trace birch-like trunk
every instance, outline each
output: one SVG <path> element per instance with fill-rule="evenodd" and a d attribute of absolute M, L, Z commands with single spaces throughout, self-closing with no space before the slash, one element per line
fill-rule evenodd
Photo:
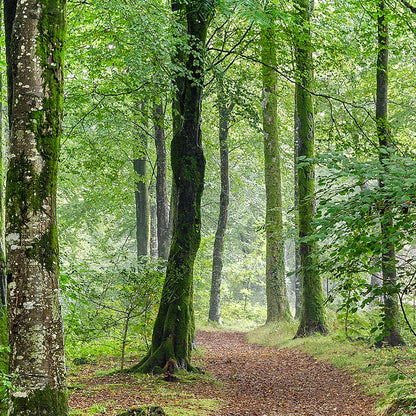
<path fill-rule="evenodd" d="M 5 0 L 5 10 L 8 68 L 10 123 L 10 162 L 6 187 L 6 234 L 10 362 L 10 372 L 17 377 L 12 378 L 13 387 L 8 415 L 12 416 L 51 415 L 59 416 L 68 414 L 65 369 L 63 331 L 58 282 L 58 246 L 56 216 L 56 191 L 59 150 L 62 131 L 63 81 L 63 66 L 65 23 L 65 0 Z"/>

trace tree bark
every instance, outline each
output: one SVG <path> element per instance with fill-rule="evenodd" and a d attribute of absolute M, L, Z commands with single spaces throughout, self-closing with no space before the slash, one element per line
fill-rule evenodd
<path fill-rule="evenodd" d="M 6 40 L 9 90 L 10 126 L 10 164 L 7 177 L 6 194 L 6 234 L 9 338 L 10 352 L 10 373 L 16 375 L 12 379 L 13 389 L 11 393 L 8 416 L 25 416 L 46 414 L 59 416 L 68 414 L 62 318 L 59 298 L 58 247 L 56 216 L 56 192 L 58 160 L 62 130 L 63 80 L 62 70 L 63 66 L 65 23 L 65 0 L 28 0 L 24 1 L 5 0 Z"/>
<path fill-rule="evenodd" d="M 166 140 L 164 127 L 164 107 L 162 102 L 154 108 L 154 114 L 155 145 L 157 157 L 156 164 L 157 168 L 156 185 L 157 217 L 157 226 L 158 254 L 160 258 L 167 259 L 169 254 L 170 238 L 169 215 L 169 204 L 167 190 L 167 163 Z"/>
<path fill-rule="evenodd" d="M 295 89 L 297 122 L 299 127 L 298 136 L 298 158 L 314 158 L 314 115 L 313 98 L 311 92 L 313 88 L 313 66 L 310 27 L 310 19 L 312 11 L 310 0 L 295 0 L 296 17 L 298 21 L 298 31 L 295 35 L 296 85 Z M 322 282 L 316 267 L 317 248 L 315 243 L 300 240 L 300 252 L 302 283 L 302 307 L 299 327 L 296 336 L 307 336 L 316 333 L 326 334 L 327 330 L 325 319 Z M 306 164 L 301 167 L 297 166 L 298 172 L 299 214 L 299 235 L 301 239 L 313 234 L 312 223 L 315 213 L 315 168 L 313 164 Z"/>
<path fill-rule="evenodd" d="M 399 306 L 397 293 L 395 291 L 395 286 L 397 282 L 395 244 L 390 240 L 390 235 L 394 230 L 394 225 L 391 210 L 389 205 L 386 201 L 381 210 L 382 256 L 381 254 L 382 275 L 382 279 L 384 291 L 384 331 L 387 335 L 383 338 L 387 344 L 392 346 L 403 345 L 404 341 L 401 336 L 400 331 Z M 376 111 L 376 119 L 377 133 L 380 149 L 379 157 L 382 165 L 391 157 L 391 138 L 388 120 L 388 53 L 389 49 L 388 26 L 386 12 L 387 6 L 385 0 L 380 0 L 377 5 L 377 10 L 378 20 L 377 24 L 378 32 L 378 43 L 377 66 L 376 72 L 377 78 Z M 384 186 L 382 177 L 379 181 L 380 188 Z"/>
<path fill-rule="evenodd" d="M 302 285 L 301 262 L 300 252 L 299 235 L 299 198 L 298 175 L 297 162 L 298 158 L 299 138 L 299 128 L 296 107 L 296 100 L 295 100 L 294 123 L 294 194 L 294 203 L 295 225 L 295 268 L 294 272 L 295 286 L 295 319 L 300 319 L 302 306 Z"/>
<path fill-rule="evenodd" d="M 149 193 L 147 181 L 147 159 L 146 150 L 147 152 L 146 122 L 143 122 L 142 130 L 138 134 L 139 138 L 138 141 L 137 152 L 138 156 L 133 162 L 134 168 L 137 178 L 135 194 L 136 212 L 136 228 L 137 256 L 139 261 L 142 256 L 148 256 L 150 252 L 150 208 Z M 144 119 L 146 118 L 144 105 L 142 103 L 140 113 L 140 117 Z"/>
<path fill-rule="evenodd" d="M 5 309 L 7 300 L 6 267 L 5 244 L 5 230 L 4 226 L 5 222 L 5 215 L 4 202 L 5 197 L 4 193 L 5 177 L 5 144 L 5 138 L 3 126 L 3 106 L 2 102 L 3 97 L 2 93 L 3 87 L 3 75 L 0 73 L 0 92 L 1 96 L 0 105 L 0 316 L 2 315 Z"/>
<path fill-rule="evenodd" d="M 210 297 L 209 320 L 221 324 L 220 301 L 220 295 L 222 275 L 224 238 L 228 221 L 228 213 L 230 186 L 229 183 L 229 149 L 228 144 L 229 122 L 231 114 L 234 104 L 227 105 L 227 101 L 224 90 L 223 79 L 223 74 L 219 74 L 217 79 L 218 85 L 217 99 L 219 120 L 219 135 L 220 157 L 221 185 L 219 214 L 214 243 L 211 289 Z"/>
<path fill-rule="evenodd" d="M 179 368 L 192 370 L 191 359 L 191 352 L 194 335 L 193 291 L 193 265 L 200 242 L 201 214 L 200 206 L 204 183 L 205 160 L 203 153 L 201 135 L 201 101 L 202 103 L 204 49 L 210 16 L 213 11 L 213 5 L 205 0 L 172 2 L 173 11 L 187 29 L 189 51 L 180 53 L 180 62 L 184 65 L 186 70 L 175 78 L 177 93 L 172 107 L 178 111 L 174 115 L 174 128 L 171 149 L 171 160 L 175 190 L 174 197 L 172 238 L 165 280 L 158 315 L 156 319 L 152 337 L 152 344 L 148 355 L 132 371 L 148 372 L 157 367 L 163 367 L 168 359 L 174 359 Z"/>
<path fill-rule="evenodd" d="M 284 245 L 283 230 L 280 147 L 278 132 L 277 109 L 277 74 L 275 69 L 277 65 L 277 58 L 276 31 L 274 22 L 261 29 L 262 66 L 263 91 L 263 103 L 262 107 L 263 123 L 266 199 L 266 221 L 265 225 L 266 235 L 266 276 L 267 324 L 282 319 L 287 319 L 291 318 L 287 294 L 285 269 L 284 260 Z"/>

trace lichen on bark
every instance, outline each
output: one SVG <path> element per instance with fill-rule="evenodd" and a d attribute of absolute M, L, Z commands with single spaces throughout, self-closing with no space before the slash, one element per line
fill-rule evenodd
<path fill-rule="evenodd" d="M 12 379 L 14 388 L 10 398 L 9 416 L 49 414 L 59 416 L 68 415 L 66 386 L 63 333 L 58 280 L 58 242 L 56 220 L 56 189 L 60 139 L 62 132 L 64 35 L 65 31 L 65 0 L 5 0 L 7 65 L 9 89 L 13 92 L 9 97 L 10 119 L 10 163 L 6 187 L 7 216 L 6 221 L 7 271 L 9 305 L 8 309 L 10 356 L 10 372 L 17 376 Z"/>

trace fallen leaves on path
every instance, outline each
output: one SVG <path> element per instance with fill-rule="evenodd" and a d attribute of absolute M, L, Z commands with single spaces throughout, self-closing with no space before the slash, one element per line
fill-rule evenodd
<path fill-rule="evenodd" d="M 244 333 L 219 331 L 215 332 L 197 332 L 197 345 L 207 350 L 203 358 L 199 358 L 196 364 L 214 376 L 220 383 L 202 377 L 191 383 L 164 383 L 165 394 L 160 394 L 160 380 L 155 376 L 138 377 L 127 374 L 113 374 L 101 376 L 94 376 L 94 372 L 98 369 L 93 366 L 85 367 L 81 373 L 72 377 L 71 382 L 81 387 L 70 395 L 70 404 L 73 409 L 79 409 L 80 415 L 84 409 L 105 404 L 105 415 L 115 415 L 124 409 L 135 406 L 158 405 L 162 407 L 174 405 L 186 409 L 189 405 L 191 415 L 245 416 L 374 416 L 373 401 L 356 387 L 348 374 L 328 364 L 318 361 L 304 353 L 291 350 L 283 350 L 246 343 Z M 219 408 L 215 410 L 203 407 L 203 401 L 216 398 L 219 402 Z M 202 405 L 198 412 L 198 402 Z"/>
<path fill-rule="evenodd" d="M 246 343 L 244 333 L 226 332 L 198 332 L 197 340 L 208 352 L 204 360 L 206 363 L 205 368 L 225 384 L 217 393 L 224 403 L 223 408 L 215 414 L 225 416 L 243 415 L 258 416 L 275 416 L 279 415 L 292 416 L 368 416 L 375 415 L 372 400 L 358 389 L 347 374 L 329 364 L 323 363 L 304 353 L 292 350 L 282 350 Z"/>

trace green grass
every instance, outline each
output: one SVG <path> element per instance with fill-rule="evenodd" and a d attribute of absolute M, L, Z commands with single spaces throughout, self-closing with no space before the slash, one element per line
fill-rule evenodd
<path fill-rule="evenodd" d="M 247 338 L 249 342 L 281 348 L 297 349 L 308 353 L 320 360 L 326 361 L 351 373 L 355 381 L 360 384 L 365 392 L 376 397 L 380 414 L 386 411 L 396 403 L 406 397 L 413 397 L 416 387 L 416 351 L 415 347 L 395 348 L 374 348 L 362 341 L 351 342 L 337 332 L 327 336 L 318 335 L 310 337 L 293 339 L 297 328 L 294 324 L 286 323 L 280 323 L 275 325 L 262 326 L 248 333 Z"/>

